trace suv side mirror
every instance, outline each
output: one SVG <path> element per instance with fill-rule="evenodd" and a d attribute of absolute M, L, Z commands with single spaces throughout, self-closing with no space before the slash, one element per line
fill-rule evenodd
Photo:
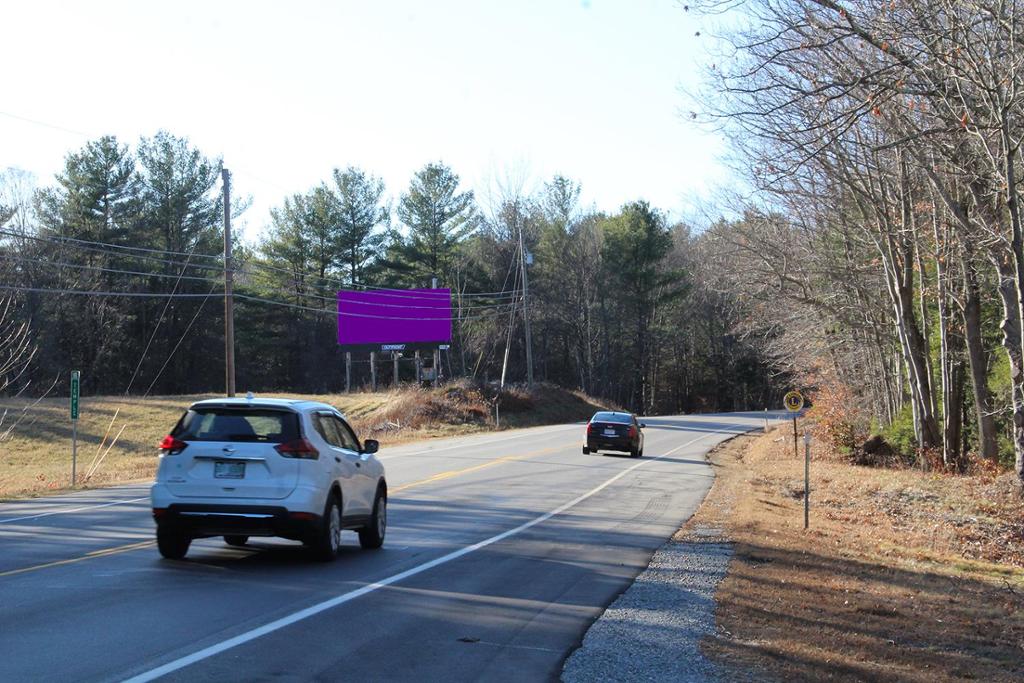
<path fill-rule="evenodd" d="M 372 454 L 377 452 L 379 448 L 379 441 L 372 439 L 368 439 L 363 442 L 362 453 Z"/>
<path fill-rule="evenodd" d="M 639 424 L 640 428 L 645 428 L 647 427 L 646 423 L 641 423 Z"/>

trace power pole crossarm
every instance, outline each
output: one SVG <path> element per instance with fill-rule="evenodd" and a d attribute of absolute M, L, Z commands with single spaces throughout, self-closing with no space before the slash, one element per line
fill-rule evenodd
<path fill-rule="evenodd" d="M 234 323 L 233 318 L 233 274 L 232 251 L 230 193 L 230 175 L 228 169 L 222 168 L 224 215 L 224 276 L 225 296 L 224 300 L 225 320 L 225 357 L 226 393 L 228 397 L 233 397 L 235 393 Z"/>

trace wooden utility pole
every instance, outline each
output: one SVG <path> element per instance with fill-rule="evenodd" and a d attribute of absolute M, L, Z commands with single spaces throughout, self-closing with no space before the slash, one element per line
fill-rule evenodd
<path fill-rule="evenodd" d="M 371 384 L 372 391 L 376 391 L 377 387 L 377 383 L 376 352 L 372 351 L 370 353 Z"/>
<path fill-rule="evenodd" d="M 523 288 L 523 312 L 526 352 L 527 374 L 527 383 L 528 387 L 532 387 L 534 379 L 530 325 L 528 310 L 528 281 L 526 252 L 523 237 L 523 230 L 522 221 L 520 221 L 519 230 L 520 265 L 521 269 Z"/>
<path fill-rule="evenodd" d="M 416 384 L 418 388 L 421 384 L 422 378 L 422 361 L 420 351 L 416 349 L 415 354 L 415 370 Z"/>
<path fill-rule="evenodd" d="M 440 365 L 440 350 L 435 348 L 433 352 L 434 373 L 433 378 L 433 386 L 437 387 L 439 383 Z"/>
<path fill-rule="evenodd" d="M 351 390 L 351 352 L 346 351 L 345 354 L 345 390 L 348 394 Z"/>
<path fill-rule="evenodd" d="M 399 384 L 399 359 L 401 354 L 396 351 L 393 354 L 393 385 L 396 389 Z"/>
<path fill-rule="evenodd" d="M 225 357 L 226 393 L 227 397 L 234 397 L 236 389 L 235 382 L 234 333 L 233 308 L 233 275 L 232 252 L 230 194 L 230 175 L 228 169 L 222 168 L 224 216 L 224 278 L 225 296 L 224 300 L 225 320 Z"/>

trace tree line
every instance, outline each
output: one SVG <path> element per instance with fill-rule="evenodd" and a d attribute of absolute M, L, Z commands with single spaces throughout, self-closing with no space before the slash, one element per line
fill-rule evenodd
<path fill-rule="evenodd" d="M 1024 9 L 1017 2 L 925 0 L 751 0 L 730 4 L 733 21 L 720 37 L 721 52 L 706 72 L 707 107 L 692 117 L 727 130 L 754 200 L 738 203 L 734 219 L 717 223 L 706 235 L 721 269 L 732 274 L 718 289 L 743 301 L 742 325 L 748 335 L 759 335 L 777 367 L 789 369 L 836 406 L 836 441 L 851 448 L 869 431 L 881 428 L 925 459 L 934 454 L 938 466 L 955 471 L 967 468 L 974 453 L 989 461 L 1008 460 L 1024 479 L 1024 375 L 1021 324 L 1024 307 L 1024 248 L 1020 200 L 1021 142 L 1024 137 L 1024 45 L 1020 39 Z M 720 12 L 723 2 L 690 3 L 693 10 Z"/>
<path fill-rule="evenodd" d="M 735 296 L 710 286 L 708 240 L 643 201 L 628 202 L 613 214 L 582 205 L 579 183 L 554 176 L 534 192 L 502 189 L 494 200 L 482 204 L 453 169 L 438 161 L 421 167 L 392 204 L 383 181 L 364 169 L 341 166 L 314 188 L 285 197 L 255 241 L 235 244 L 234 256 L 237 386 L 243 391 L 334 392 L 344 387 L 344 357 L 336 342 L 336 290 L 346 287 L 428 288 L 434 280 L 453 291 L 453 341 L 443 360 L 444 374 L 495 383 L 504 374 L 518 383 L 527 376 L 523 315 L 530 315 L 535 378 L 603 397 L 643 413 L 667 413 L 758 408 L 778 403 L 786 377 L 768 371 L 758 346 L 735 332 L 741 309 Z M 5 319 L 27 327 L 37 351 L 22 376 L 4 391 L 37 393 L 62 383 L 68 369 L 83 370 L 83 392 L 115 394 L 172 394 L 223 390 L 224 383 L 222 278 L 223 206 L 220 179 L 222 160 L 205 155 L 186 139 L 161 131 L 132 147 L 111 136 L 100 138 L 69 154 L 51 186 L 35 188 L 26 174 L 10 169 L 0 177 L 0 271 L 11 305 Z M 369 381 L 368 359 L 356 357 L 353 379 L 357 385 Z M 529 278 L 528 311 L 523 310 L 522 263 Z"/>

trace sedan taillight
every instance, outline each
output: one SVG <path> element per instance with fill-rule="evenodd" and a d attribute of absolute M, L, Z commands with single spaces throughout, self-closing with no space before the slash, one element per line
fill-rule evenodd
<path fill-rule="evenodd" d="M 281 455 L 285 457 L 304 459 L 318 459 L 319 455 L 318 451 L 311 442 L 304 438 L 300 438 L 292 441 L 275 446 L 275 450 Z"/>
<path fill-rule="evenodd" d="M 596 432 L 597 430 L 596 425 L 593 423 L 588 423 L 587 430 L 587 434 L 592 434 Z"/>
<path fill-rule="evenodd" d="M 169 435 L 166 435 L 158 446 L 161 455 L 176 455 L 180 453 L 186 448 L 188 444 Z"/>
<path fill-rule="evenodd" d="M 637 430 L 635 426 L 630 426 L 628 430 L 628 437 L 632 439 L 637 437 Z"/>

